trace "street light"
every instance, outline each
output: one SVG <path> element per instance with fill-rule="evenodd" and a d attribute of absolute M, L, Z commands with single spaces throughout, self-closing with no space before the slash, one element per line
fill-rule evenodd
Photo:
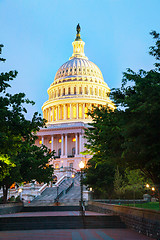
<path fill-rule="evenodd" d="M 84 164 L 82 160 L 79 164 L 79 167 L 81 171 L 81 177 L 80 181 L 81 191 L 81 196 L 80 205 L 81 215 L 84 216 L 85 214 L 84 206 L 83 195 L 83 174 L 82 170 L 84 169 Z"/>

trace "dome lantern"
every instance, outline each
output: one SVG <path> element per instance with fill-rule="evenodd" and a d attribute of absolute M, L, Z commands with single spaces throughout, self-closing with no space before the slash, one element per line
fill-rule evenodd
<path fill-rule="evenodd" d="M 69 58 L 69 60 L 73 59 L 74 58 L 80 58 L 89 59 L 85 56 L 84 52 L 84 48 L 85 42 L 83 42 L 80 35 L 80 31 L 81 29 L 79 24 L 78 23 L 76 30 L 77 32 L 75 41 L 72 43 L 73 47 L 73 52 L 72 57 Z"/>

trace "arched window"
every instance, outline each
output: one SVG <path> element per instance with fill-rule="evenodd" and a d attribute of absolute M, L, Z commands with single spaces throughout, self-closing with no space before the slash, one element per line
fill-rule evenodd
<path fill-rule="evenodd" d="M 65 87 L 63 90 L 63 95 L 65 95 Z"/>
<path fill-rule="evenodd" d="M 58 155 L 60 158 L 61 154 L 61 148 L 59 148 L 58 151 Z"/>
<path fill-rule="evenodd" d="M 75 147 L 73 147 L 72 150 L 72 156 L 76 155 L 75 154 Z"/>
<path fill-rule="evenodd" d="M 74 94 L 76 94 L 76 87 L 74 87 Z"/>
<path fill-rule="evenodd" d="M 99 96 L 101 96 L 101 90 L 99 88 Z"/>
<path fill-rule="evenodd" d="M 95 95 L 97 95 L 97 88 L 95 88 Z"/>

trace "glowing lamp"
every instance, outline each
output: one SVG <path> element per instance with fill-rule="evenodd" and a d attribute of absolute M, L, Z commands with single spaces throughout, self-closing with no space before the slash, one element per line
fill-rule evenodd
<path fill-rule="evenodd" d="M 63 142 L 61 141 L 63 140 L 59 139 L 59 143 Z"/>
<path fill-rule="evenodd" d="M 155 188 L 153 187 L 150 189 L 153 191 L 155 191 Z"/>
<path fill-rule="evenodd" d="M 76 138 L 74 138 L 73 137 L 72 142 L 76 142 Z"/>
<path fill-rule="evenodd" d="M 146 187 L 149 188 L 150 187 L 149 184 L 146 184 Z"/>
<path fill-rule="evenodd" d="M 82 160 L 79 164 L 79 168 L 82 169 L 84 168 L 84 164 Z"/>
<path fill-rule="evenodd" d="M 51 144 L 52 142 L 50 139 L 49 143 Z"/>
<path fill-rule="evenodd" d="M 76 175 L 72 174 L 72 178 L 76 177 L 74 176 Z"/>
<path fill-rule="evenodd" d="M 18 192 L 21 193 L 22 192 L 22 188 L 19 188 Z"/>
<path fill-rule="evenodd" d="M 92 191 L 92 187 L 90 187 L 89 190 Z"/>
<path fill-rule="evenodd" d="M 42 141 L 40 139 L 39 144 L 42 144 Z"/>

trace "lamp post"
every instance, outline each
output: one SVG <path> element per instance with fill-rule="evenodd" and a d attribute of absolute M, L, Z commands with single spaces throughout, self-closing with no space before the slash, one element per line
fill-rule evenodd
<path fill-rule="evenodd" d="M 82 160 L 79 164 L 79 167 L 81 171 L 80 185 L 81 189 L 81 195 L 80 206 L 80 210 L 82 211 L 80 211 L 82 216 L 86 215 L 85 214 L 84 206 L 83 195 L 83 172 L 82 172 L 84 168 L 84 164 Z"/>

